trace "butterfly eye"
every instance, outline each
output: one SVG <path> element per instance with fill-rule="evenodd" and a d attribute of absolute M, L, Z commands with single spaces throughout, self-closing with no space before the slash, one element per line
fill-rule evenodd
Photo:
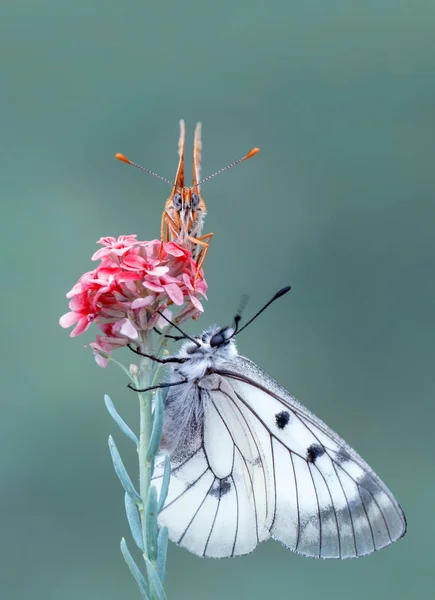
<path fill-rule="evenodd" d="M 180 193 L 176 193 L 173 198 L 173 203 L 176 209 L 179 210 L 182 208 L 182 197 Z"/>
<path fill-rule="evenodd" d="M 220 332 L 212 336 L 212 338 L 210 340 L 210 346 L 212 347 L 216 347 L 221 345 L 225 343 L 226 340 L 225 339 L 224 335 Z"/>
<path fill-rule="evenodd" d="M 192 202 L 192 206 L 193 208 L 197 208 L 199 204 L 200 200 L 198 194 L 194 193 L 193 192 L 191 198 Z"/>

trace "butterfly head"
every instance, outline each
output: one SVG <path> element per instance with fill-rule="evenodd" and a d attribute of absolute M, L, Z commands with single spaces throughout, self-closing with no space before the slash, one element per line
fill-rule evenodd
<path fill-rule="evenodd" d="M 235 330 L 231 327 L 222 327 L 215 325 L 204 331 L 201 335 L 194 338 L 196 343 L 189 341 L 184 344 L 180 350 L 179 357 L 189 360 L 199 360 L 210 359 L 211 361 L 220 360 L 231 360 L 237 353 L 236 345 L 233 335 Z"/>
<path fill-rule="evenodd" d="M 196 212 L 203 212 L 205 209 L 205 205 L 202 199 L 198 188 L 184 188 L 180 189 L 176 189 L 172 196 L 169 198 L 168 208 L 172 208 L 173 211 L 179 214 L 180 219 L 182 220 Z"/>

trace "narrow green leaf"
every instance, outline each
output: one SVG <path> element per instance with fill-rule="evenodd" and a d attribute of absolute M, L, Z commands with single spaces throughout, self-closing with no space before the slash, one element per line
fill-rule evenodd
<path fill-rule="evenodd" d="M 142 501 L 141 498 L 135 489 L 131 480 L 126 470 L 112 436 L 109 436 L 109 447 L 115 471 L 124 489 L 129 495 L 136 504 L 141 504 Z"/>
<path fill-rule="evenodd" d="M 137 584 L 139 588 L 140 593 L 143 600 L 150 600 L 151 597 L 149 587 L 144 577 L 135 562 L 129 551 L 126 543 L 123 537 L 120 544 L 121 551 L 129 569 L 135 579 Z"/>
<path fill-rule="evenodd" d="M 169 456 L 165 456 L 164 472 L 163 473 L 162 484 L 159 498 L 158 507 L 158 513 L 160 513 L 164 506 L 168 491 L 171 473 L 170 461 Z"/>
<path fill-rule="evenodd" d="M 137 437 L 121 417 L 117 411 L 113 403 L 108 395 L 104 395 L 104 399 L 106 407 L 110 415 L 114 420 L 125 435 L 134 442 L 137 447 L 139 442 Z"/>
<path fill-rule="evenodd" d="M 159 532 L 158 537 L 158 547 L 157 552 L 156 567 L 157 573 L 162 584 L 164 583 L 166 568 L 166 561 L 168 541 L 168 527 L 162 527 Z"/>
<path fill-rule="evenodd" d="M 148 579 L 157 597 L 157 600 L 166 600 L 166 596 L 164 591 L 163 586 L 158 576 L 154 567 L 148 558 L 144 556 L 145 563 L 147 569 Z"/>
<path fill-rule="evenodd" d="M 136 503 L 132 499 L 129 494 L 125 493 L 125 508 L 128 521 L 133 538 L 135 542 L 139 549 L 143 552 L 144 548 L 140 518 Z"/>
<path fill-rule="evenodd" d="M 155 405 L 153 413 L 153 425 L 149 443 L 146 453 L 146 461 L 149 462 L 155 457 L 159 449 L 163 426 L 164 407 L 163 402 L 163 398 L 161 393 L 157 393 Z"/>
<path fill-rule="evenodd" d="M 146 523 L 146 534 L 148 551 L 148 555 L 151 560 L 155 560 L 157 555 L 157 537 L 158 533 L 157 518 L 158 517 L 157 492 L 156 488 L 153 484 L 148 491 L 147 502 L 145 515 Z"/>

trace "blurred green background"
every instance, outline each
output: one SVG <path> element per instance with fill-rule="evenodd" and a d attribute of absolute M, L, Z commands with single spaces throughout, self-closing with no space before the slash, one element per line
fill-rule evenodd
<path fill-rule="evenodd" d="M 108 392 L 130 424 L 137 423 L 136 397 L 125 389 L 126 379 L 115 366 L 100 370 L 83 346 L 93 338 L 95 330 L 71 341 L 57 321 L 68 310 L 65 295 L 83 272 L 92 268 L 90 257 L 100 236 L 136 233 L 143 239 L 158 237 L 161 211 L 170 187 L 113 159 L 117 151 L 171 179 L 175 175 L 179 118 L 186 119 L 188 156 L 197 119 L 203 122 L 203 176 L 207 175 L 259 145 L 260 155 L 207 183 L 202 189 L 209 211 L 205 230 L 216 233 L 205 267 L 210 292 L 205 314 L 192 331 L 214 322 L 230 323 L 243 293 L 251 295 L 247 315 L 288 282 L 294 289 L 240 336 L 239 347 L 349 441 L 386 481 L 404 507 L 409 522 L 409 535 L 388 549 L 357 561 L 316 561 L 295 555 L 270 541 L 245 558 L 216 561 L 200 559 L 172 545 L 168 554 L 168 599 L 302 598 L 306 599 L 429 598 L 434 588 L 434 309 L 435 4 L 430 0 L 296 1 L 147 2 L 20 0 L 0 5 L 1 147 L 3 350 L 0 431 L 0 596 L 6 600 L 138 599 L 137 590 L 119 552 L 119 539 L 128 534 L 121 489 L 110 464 L 106 436 L 113 433 L 133 473 L 135 454 L 104 410 L 103 394 Z"/>

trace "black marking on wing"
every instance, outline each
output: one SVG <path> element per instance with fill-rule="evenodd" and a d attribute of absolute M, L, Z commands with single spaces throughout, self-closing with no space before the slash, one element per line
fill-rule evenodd
<path fill-rule="evenodd" d="M 307 450 L 307 455 L 306 460 L 310 463 L 315 463 L 316 459 L 320 457 L 325 453 L 325 449 L 323 445 L 317 444 L 312 444 Z"/>
<path fill-rule="evenodd" d="M 361 464 L 359 459 L 350 455 L 345 448 L 341 447 L 338 453 L 320 442 L 319 438 L 313 430 L 309 427 L 309 423 L 314 427 L 319 429 L 324 435 L 337 443 L 342 443 L 338 435 L 318 419 L 314 420 L 312 416 L 304 412 L 299 413 L 298 407 L 292 405 L 277 394 L 253 380 L 246 377 L 237 372 L 222 370 L 213 370 L 215 374 L 244 383 L 260 390 L 274 398 L 282 404 L 290 409 L 293 414 L 301 423 L 326 450 L 333 464 L 339 463 L 349 459 L 360 467 L 375 485 L 379 486 L 377 481 L 367 469 L 367 464 Z M 402 536 L 406 533 L 406 519 L 402 511 L 398 508 L 396 499 L 387 488 L 380 488 L 386 494 L 404 526 L 404 530 Z M 277 439 L 275 435 L 246 402 L 236 394 L 239 398 L 250 411 L 264 426 L 275 439 Z M 354 482 L 359 485 L 355 478 L 348 474 Z M 287 393 L 283 387 L 283 392 Z"/>
<path fill-rule="evenodd" d="M 347 461 L 351 461 L 352 459 L 350 455 L 347 451 L 342 445 L 336 453 L 336 461 L 341 464 Z"/>
<path fill-rule="evenodd" d="M 360 488 L 363 488 L 366 492 L 370 494 L 379 511 L 382 516 L 386 529 L 390 542 L 392 541 L 390 530 L 384 514 L 377 500 L 376 501 L 375 493 L 380 491 L 385 492 L 373 479 L 370 475 L 366 472 L 363 478 L 360 482 L 356 481 L 348 472 L 342 463 L 338 466 L 350 477 L 354 480 L 358 488 L 358 491 L 361 498 Z M 372 534 L 374 546 L 376 547 L 372 529 Z M 361 499 L 364 506 L 364 503 L 362 497 Z M 370 519 L 367 517 L 370 524 Z"/>
<path fill-rule="evenodd" d="M 346 494 L 342 483 L 337 471 L 337 466 L 342 467 L 334 458 L 335 451 L 321 443 L 317 435 L 294 409 L 291 410 L 295 415 L 311 434 L 325 450 L 329 456 L 338 480 L 342 490 L 349 516 L 349 520 L 352 528 L 352 533 L 355 556 L 359 555 L 357 548 L 357 538 L 354 525 L 351 507 L 351 502 Z M 307 456 L 303 457 L 298 453 L 291 450 L 280 440 L 274 435 L 267 425 L 240 395 L 234 390 L 236 397 L 266 429 L 271 437 L 279 443 L 292 455 L 298 456 L 302 458 L 309 464 Z M 368 478 L 376 485 L 379 485 L 371 474 L 354 457 L 349 458 L 362 469 L 366 473 Z M 298 551 L 298 547 L 300 536 L 300 513 L 299 508 L 297 508 L 299 527 L 299 534 L 297 544 L 294 550 Z M 337 513 L 334 502 L 332 502 L 332 508 L 335 514 L 336 524 L 339 532 Z M 358 487 L 358 481 L 348 473 L 347 474 Z M 238 376 L 238 379 L 251 385 L 255 385 L 250 381 L 246 381 Z M 339 550 L 341 554 L 340 534 L 338 532 Z M 296 489 L 296 499 L 299 504 L 299 491 Z M 401 518 L 401 516 L 395 505 L 393 499 L 392 504 Z M 324 479 L 328 489 L 329 495 L 332 496 L 329 486 Z M 386 495 L 390 497 L 384 489 L 380 488 Z M 274 520 L 276 515 L 276 506 L 275 504 Z M 321 522 L 319 522 L 320 534 L 321 532 Z M 325 432 L 325 435 L 330 436 L 329 432 Z M 312 422 L 313 426 L 317 427 L 316 423 Z M 297 486 L 297 479 L 295 476 L 295 482 Z M 278 398 L 281 403 L 282 399 Z M 230 396 L 228 397 L 234 402 Z M 374 545 L 375 550 L 377 545 Z M 384 512 L 380 509 L 382 514 Z M 270 393 L 266 390 L 263 391 Z"/>
<path fill-rule="evenodd" d="M 277 427 L 280 429 L 284 429 L 289 422 L 290 418 L 290 413 L 287 411 L 281 411 L 275 415 L 275 419 Z"/>
<path fill-rule="evenodd" d="M 220 498 L 224 496 L 229 492 L 231 488 L 231 484 L 229 481 L 229 476 L 217 480 L 218 482 L 217 486 L 211 489 L 210 494 L 212 496 L 220 499 Z"/>

